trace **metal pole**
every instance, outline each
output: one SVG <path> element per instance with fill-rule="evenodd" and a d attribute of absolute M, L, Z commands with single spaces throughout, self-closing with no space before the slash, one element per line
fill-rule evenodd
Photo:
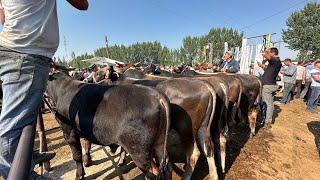
<path fill-rule="evenodd" d="M 8 180 L 24 180 L 29 178 L 31 167 L 31 163 L 33 151 L 34 141 L 35 136 L 36 124 L 36 119 L 33 123 L 26 126 L 23 129 L 18 145 L 14 158 L 8 177 Z"/>
<path fill-rule="evenodd" d="M 108 45 L 108 38 L 106 34 L 105 38 L 105 42 L 107 55 L 107 58 L 109 58 Z"/>

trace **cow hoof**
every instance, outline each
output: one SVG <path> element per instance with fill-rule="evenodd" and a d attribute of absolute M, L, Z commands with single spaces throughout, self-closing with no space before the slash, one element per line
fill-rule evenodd
<path fill-rule="evenodd" d="M 255 135 L 256 134 L 250 133 L 250 138 L 253 138 Z"/>
<path fill-rule="evenodd" d="M 91 166 L 93 162 L 91 158 L 88 158 L 86 155 L 84 158 L 84 166 L 86 167 L 90 167 Z"/>
<path fill-rule="evenodd" d="M 84 176 L 80 176 L 82 177 L 75 177 L 75 180 L 84 180 Z"/>
<path fill-rule="evenodd" d="M 87 167 L 93 166 L 92 165 L 92 160 L 87 160 L 89 161 L 84 162 L 84 166 Z"/>

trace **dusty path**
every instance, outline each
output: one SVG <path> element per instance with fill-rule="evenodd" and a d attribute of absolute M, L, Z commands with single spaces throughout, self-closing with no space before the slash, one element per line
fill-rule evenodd
<path fill-rule="evenodd" d="M 291 104 L 277 108 L 278 114 L 276 122 L 272 128 L 268 130 L 262 128 L 254 138 L 250 139 L 245 132 L 241 133 L 232 133 L 228 148 L 227 167 L 228 171 L 225 175 L 221 175 L 221 179 L 307 179 L 319 179 L 320 175 L 320 153 L 317 147 L 320 148 L 320 115 L 306 112 L 304 102 L 295 100 Z M 130 160 L 128 156 L 126 166 L 116 167 L 118 156 L 112 156 L 107 148 L 99 146 L 93 146 L 92 151 L 94 165 L 89 168 L 85 168 L 86 172 L 86 179 L 143 179 L 141 173 Z M 46 114 L 45 119 L 46 129 L 55 129 L 47 131 L 47 135 L 49 142 L 49 149 L 54 151 L 58 154 L 51 162 L 53 169 L 48 176 L 54 179 L 74 179 L 76 166 L 72 158 L 70 148 L 65 142 L 62 134 L 57 124 L 50 114 Z M 208 168 L 204 158 L 200 158 L 194 174 L 194 179 L 207 179 Z M 175 168 L 174 179 L 179 179 L 179 176 L 182 172 L 180 163 Z"/>

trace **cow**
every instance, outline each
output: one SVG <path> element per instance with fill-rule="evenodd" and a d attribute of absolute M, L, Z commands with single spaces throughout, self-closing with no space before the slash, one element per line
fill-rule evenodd
<path fill-rule="evenodd" d="M 177 74 L 181 78 L 175 78 L 174 81 L 183 78 L 181 77 L 187 78 L 194 77 L 192 79 L 204 81 L 208 83 L 213 87 L 216 98 L 216 107 L 214 117 L 214 125 L 212 126 L 211 133 L 214 137 L 215 142 L 220 145 L 220 154 L 222 171 L 224 174 L 225 170 L 226 144 L 228 136 L 228 124 L 231 123 L 226 124 L 228 120 L 228 113 L 227 113 L 229 105 L 229 101 L 228 99 L 229 95 L 229 91 L 227 82 L 217 77 L 211 76 L 195 76 L 189 73 L 193 71 L 185 71 L 189 74 Z M 172 79 L 171 76 L 165 78 L 166 74 L 162 74 L 162 76 L 158 76 L 150 75 L 135 69 L 132 69 L 125 72 L 123 77 L 131 77 L 150 80 L 161 80 Z M 184 85 L 176 88 L 184 88 Z M 188 77 L 183 76 L 188 75 Z"/>
<path fill-rule="evenodd" d="M 133 161 L 142 172 L 149 176 L 150 172 L 158 177 L 166 179 L 170 178 L 170 164 L 167 150 L 168 134 L 170 129 L 171 113 L 169 101 L 167 97 L 158 91 L 152 88 L 138 85 L 114 85 L 110 86 L 93 84 L 87 84 L 74 80 L 67 75 L 61 72 L 56 72 L 50 76 L 47 88 L 47 93 L 55 104 L 54 113 L 56 118 L 62 129 L 65 139 L 71 148 L 73 157 L 77 164 L 76 179 L 83 179 L 85 174 L 82 161 L 82 156 L 80 140 L 80 136 L 83 137 L 96 144 L 103 145 L 119 145 L 125 149 L 131 156 Z M 156 163 L 153 160 L 155 157 Z"/>
<path fill-rule="evenodd" d="M 212 85 L 216 93 L 216 108 L 215 112 L 214 121 L 216 123 L 211 130 L 211 134 L 213 135 L 216 142 L 220 147 L 220 152 L 221 164 L 222 172 L 225 173 L 225 168 L 226 148 L 226 144 L 228 137 L 228 129 L 221 131 L 222 129 L 229 128 L 229 121 L 228 117 L 229 99 L 228 100 L 229 95 L 229 91 L 227 82 L 222 79 L 218 77 L 210 76 L 212 77 L 196 77 L 193 79 L 204 81 Z"/>
<path fill-rule="evenodd" d="M 228 87 L 227 82 L 219 78 L 215 77 L 197 77 L 193 80 L 199 80 L 204 81 L 210 84 L 213 88 L 214 92 L 216 96 L 216 106 L 213 123 L 211 130 L 211 134 L 214 135 L 216 141 L 220 146 L 220 152 L 222 172 L 224 173 L 225 171 L 226 142 L 228 137 L 227 110 L 229 102 L 228 99 Z M 124 73 L 125 76 L 130 76 L 136 78 L 147 79 L 152 80 L 159 80 L 170 79 L 173 81 L 181 80 L 181 78 L 171 78 L 172 76 L 164 78 L 165 74 L 161 74 L 164 76 L 159 76 L 149 75 L 137 70 L 132 69 Z M 183 88 L 186 86 L 179 86 L 181 87 L 176 87 L 176 89 Z M 184 77 L 184 75 L 179 75 L 179 77 Z M 189 79 L 191 78 L 186 78 Z"/>
<path fill-rule="evenodd" d="M 224 73 L 220 73 L 212 75 L 218 77 L 226 82 L 227 82 L 228 87 L 229 91 L 228 98 L 229 102 L 228 113 L 228 119 L 229 127 L 234 127 L 234 126 L 236 123 L 236 117 L 238 109 L 240 109 L 241 96 L 242 96 L 243 89 L 243 85 L 241 80 L 232 76 L 229 76 Z"/>
<path fill-rule="evenodd" d="M 115 84 L 137 84 L 154 87 L 165 94 L 169 98 L 172 112 L 171 117 L 172 121 L 171 125 L 173 130 L 170 133 L 176 132 L 183 143 L 181 149 L 185 149 L 184 153 L 186 157 L 186 166 L 184 174 L 182 175 L 182 179 L 190 179 L 195 168 L 198 159 L 203 152 L 206 157 L 209 167 L 209 174 L 211 179 L 218 179 L 214 155 L 214 145 L 211 136 L 211 127 L 218 126 L 218 122 L 212 122 L 215 114 L 216 106 L 216 93 L 212 86 L 206 82 L 197 80 L 187 79 L 175 79 L 150 75 L 146 75 L 145 73 L 135 69 L 128 69 L 124 74 Z M 90 152 L 87 149 L 86 152 Z M 135 78 L 130 78 L 131 76 Z"/>
<path fill-rule="evenodd" d="M 240 109 L 241 113 L 239 114 L 241 120 L 244 120 L 249 123 L 250 131 L 251 129 L 251 137 L 255 135 L 256 133 L 256 126 L 259 110 L 260 112 L 260 107 L 262 95 L 262 84 L 261 80 L 257 77 L 252 75 L 241 74 L 238 74 L 234 75 L 229 75 L 241 80 L 243 86 L 243 90 L 241 99 L 240 104 Z"/>

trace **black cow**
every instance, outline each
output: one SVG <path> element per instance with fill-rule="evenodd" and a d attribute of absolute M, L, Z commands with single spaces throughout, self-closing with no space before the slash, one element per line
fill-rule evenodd
<path fill-rule="evenodd" d="M 238 75 L 230 75 L 241 80 L 243 86 L 243 90 L 240 104 L 240 108 L 241 114 L 240 112 L 241 119 L 247 121 L 245 122 L 249 122 L 249 126 L 251 130 L 251 135 L 255 135 L 256 133 L 256 124 L 260 107 L 262 95 L 262 84 L 261 80 L 257 77 L 252 75 L 240 74 L 236 74 Z"/>
<path fill-rule="evenodd" d="M 175 131 L 178 135 L 182 144 L 177 145 L 179 150 L 184 149 L 178 153 L 175 151 L 168 151 L 174 159 L 177 154 L 185 154 L 187 160 L 185 172 L 182 177 L 184 179 L 190 179 L 199 157 L 200 157 L 200 153 L 204 153 L 207 159 L 210 168 L 209 172 L 212 179 L 218 179 L 214 156 L 214 145 L 212 140 L 210 131 L 211 127 L 219 126 L 217 124 L 225 124 L 227 123 L 216 122 L 212 122 L 215 115 L 216 105 L 216 92 L 210 84 L 202 81 L 189 79 L 176 79 L 151 75 L 147 75 L 143 72 L 135 69 L 128 69 L 118 80 L 115 84 L 137 84 L 154 87 L 167 95 L 170 101 L 172 112 L 172 130 L 170 134 L 174 134 Z M 221 131 L 227 131 L 226 127 Z M 172 142 L 168 144 L 176 144 Z"/>
<path fill-rule="evenodd" d="M 186 74 L 177 74 L 176 76 L 181 77 L 179 78 L 170 78 L 173 76 L 165 77 L 167 75 L 162 72 L 161 76 L 147 75 L 143 72 L 136 70 L 132 69 L 124 73 L 124 77 L 130 76 L 136 78 L 146 79 L 151 80 L 162 80 L 171 79 L 174 81 L 180 80 L 183 76 L 185 80 L 185 76 L 190 77 L 194 77 L 191 79 L 194 79 L 207 82 L 213 87 L 216 98 L 216 103 L 213 124 L 211 128 L 211 135 L 213 135 L 215 140 L 220 146 L 220 153 L 222 172 L 225 172 L 226 143 L 228 134 L 228 124 L 232 124 L 229 121 L 228 117 L 229 99 L 228 101 L 229 93 L 229 87 L 227 82 L 222 79 L 218 77 L 205 75 L 201 75 L 195 72 L 190 70 L 186 71 L 185 70 Z M 181 87 L 176 87 L 176 89 L 181 89 L 189 86 L 179 86 Z M 191 91 L 192 87 L 190 85 L 188 91 Z M 151 81 L 144 81 L 145 83 Z M 170 100 L 170 95 L 168 95 L 168 96 Z M 198 76 L 193 76 L 196 74 Z"/>
<path fill-rule="evenodd" d="M 64 136 L 72 151 L 73 157 L 77 164 L 76 179 L 83 179 L 85 174 L 82 162 L 82 156 L 80 140 L 81 136 L 96 144 L 103 145 L 108 145 L 117 144 L 124 148 L 131 156 L 135 164 L 146 174 L 150 172 L 161 177 L 170 178 L 170 168 L 168 168 L 167 141 L 170 124 L 170 106 L 169 101 L 166 96 L 151 88 L 137 85 L 122 85 L 104 86 L 93 84 L 85 84 L 81 82 L 72 80 L 72 78 L 62 73 L 56 73 L 50 76 L 50 80 L 48 84 L 47 93 L 55 103 L 55 115 L 62 129 Z M 156 159 L 157 165 L 154 163 L 153 158 Z"/>

